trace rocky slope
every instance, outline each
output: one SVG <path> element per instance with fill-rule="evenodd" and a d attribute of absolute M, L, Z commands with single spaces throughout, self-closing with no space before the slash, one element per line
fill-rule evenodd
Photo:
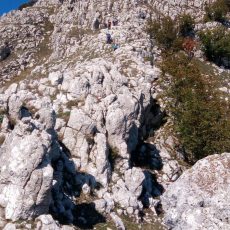
<path fill-rule="evenodd" d="M 0 122 L 1 126 L 0 139 L 0 183 L 1 229 L 48 229 L 103 228 L 97 224 L 107 222 L 109 228 L 128 229 L 166 229 L 157 215 L 161 210 L 160 197 L 170 184 L 178 179 L 185 167 L 179 164 L 180 155 L 175 149 L 177 142 L 170 132 L 169 124 L 165 120 L 164 104 L 157 98 L 160 91 L 157 81 L 160 77 L 160 70 L 148 60 L 160 58 L 160 53 L 149 38 L 145 31 L 146 20 L 152 15 L 154 17 L 169 12 L 172 17 L 178 11 L 198 9 L 201 15 L 205 4 L 201 1 L 195 1 L 187 9 L 185 1 L 138 1 L 134 0 L 102 1 L 94 0 L 78 1 L 38 0 L 36 4 L 21 11 L 14 11 L 0 18 L 0 46 L 4 48 L 10 47 L 10 52 L 0 62 Z M 107 29 L 103 26 L 109 20 L 117 20 L 118 24 L 110 29 L 111 36 L 119 45 L 119 49 L 113 51 L 110 44 L 106 44 Z M 137 224 L 131 225 L 134 220 Z"/>

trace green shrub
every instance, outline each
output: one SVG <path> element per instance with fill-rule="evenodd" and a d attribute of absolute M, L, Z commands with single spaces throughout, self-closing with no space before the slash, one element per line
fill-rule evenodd
<path fill-rule="evenodd" d="M 194 30 L 195 26 L 195 22 L 193 18 L 188 14 L 184 14 L 179 17 L 179 34 L 184 37 L 190 36 Z"/>
<path fill-rule="evenodd" d="M 192 52 L 196 45 L 196 41 L 192 38 L 187 36 L 194 31 L 194 21 L 190 15 L 183 15 L 179 17 L 178 21 L 174 21 L 168 17 L 163 18 L 159 20 L 151 21 L 148 24 L 147 31 L 152 39 L 153 37 L 159 46 L 163 51 L 163 59 L 161 68 L 163 75 L 163 87 L 167 85 L 166 93 L 168 113 L 170 114 L 175 128 L 175 132 L 183 148 L 188 161 L 193 163 L 200 159 L 209 155 L 226 151 L 230 151 L 230 118 L 229 101 L 223 99 L 226 95 L 219 90 L 219 86 L 215 76 L 209 75 L 198 67 L 194 59 L 191 59 L 191 55 L 186 56 L 184 52 L 177 52 L 182 49 L 188 52 Z M 208 59 L 219 64 L 226 64 L 226 60 L 230 58 L 230 34 L 223 26 L 212 31 L 207 30 L 199 34 L 203 45 L 203 49 Z"/>
<path fill-rule="evenodd" d="M 213 30 L 207 30 L 200 33 L 200 38 L 203 45 L 203 50 L 208 60 L 212 61 L 218 65 L 222 65 L 229 69 L 230 65 L 230 32 L 223 27 L 220 27 Z"/>
<path fill-rule="evenodd" d="M 207 5 L 205 9 L 206 13 L 204 17 L 204 21 L 214 21 L 223 22 L 225 19 L 226 15 L 229 10 L 229 4 L 230 4 L 228 0 L 218 0 L 213 3 L 209 5 Z"/>
<path fill-rule="evenodd" d="M 148 32 L 151 38 L 154 38 L 159 46 L 164 49 L 168 49 L 172 48 L 175 41 L 177 37 L 177 29 L 175 26 L 175 22 L 169 17 L 165 17 L 159 20 L 149 21 L 147 28 L 147 32 Z"/>
<path fill-rule="evenodd" d="M 60 108 L 57 114 L 57 117 L 62 119 L 67 123 L 69 120 L 71 112 L 69 111 L 63 111 L 63 108 Z"/>
<path fill-rule="evenodd" d="M 169 51 L 170 50 L 174 52 L 181 50 L 183 47 L 184 38 L 192 35 L 195 26 L 195 22 L 193 18 L 188 14 L 184 14 L 178 17 L 178 19 L 174 20 L 173 20 L 169 17 L 162 17 L 164 18 L 149 21 L 147 27 L 147 31 L 151 38 L 155 39 L 158 46 L 165 51 Z"/>
<path fill-rule="evenodd" d="M 226 151 L 230 151 L 230 117 L 229 104 L 220 97 L 222 97 L 221 93 L 218 89 L 217 83 L 213 77 L 201 74 L 201 73 L 198 67 L 190 61 L 188 57 L 181 53 L 167 56 L 162 63 L 162 69 L 164 76 L 165 82 L 169 82 L 167 91 L 168 105 L 168 109 L 172 115 L 176 133 L 185 151 L 186 156 L 188 160 L 193 163 L 202 158 L 211 154 L 220 153 Z"/>

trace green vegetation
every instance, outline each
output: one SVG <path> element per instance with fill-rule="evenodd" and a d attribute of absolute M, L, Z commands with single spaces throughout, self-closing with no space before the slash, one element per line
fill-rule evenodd
<path fill-rule="evenodd" d="M 194 163 L 195 161 L 211 154 L 220 153 L 226 151 L 230 151 L 230 119 L 229 102 L 224 100 L 224 95 L 219 91 L 217 82 L 215 77 L 211 76 L 203 75 L 198 67 L 186 56 L 182 53 L 176 53 L 165 58 L 162 64 L 162 69 L 165 81 L 170 81 L 170 86 L 167 92 L 167 96 L 169 99 L 168 108 L 174 119 L 175 130 L 184 148 L 188 161 Z M 166 76 L 170 75 L 170 80 Z"/>
<path fill-rule="evenodd" d="M 64 109 L 60 108 L 57 114 L 57 117 L 62 119 L 67 123 L 69 121 L 70 115 L 70 111 L 64 111 L 62 110 Z"/>
<path fill-rule="evenodd" d="M 77 107 L 80 102 L 84 103 L 84 101 L 75 100 L 71 100 L 69 101 L 68 101 L 66 105 L 67 109 L 71 110 L 73 107 Z"/>
<path fill-rule="evenodd" d="M 182 37 L 186 37 L 190 35 L 192 34 L 190 33 L 193 33 L 195 26 L 195 22 L 193 18 L 192 19 L 191 15 L 188 14 L 184 14 L 179 17 L 179 26 L 178 24 L 179 29 L 179 33 Z"/>
<path fill-rule="evenodd" d="M 179 50 L 182 49 L 182 45 L 184 40 L 184 38 L 193 36 L 193 31 L 195 26 L 195 22 L 193 18 L 189 15 L 187 14 L 183 14 L 178 17 L 178 19 L 174 20 L 167 16 L 157 20 L 151 20 L 148 22 L 147 31 L 149 33 L 150 37 L 155 39 L 158 46 L 163 49 L 163 50 L 168 52 L 170 50 L 174 51 L 174 52 Z"/>
<path fill-rule="evenodd" d="M 174 131 L 178 138 L 183 149 L 188 162 L 193 163 L 202 158 L 209 155 L 226 151 L 230 151 L 230 117 L 229 100 L 225 100 L 226 95 L 219 90 L 219 80 L 213 71 L 207 70 L 201 64 L 197 66 L 197 60 L 192 54 L 198 42 L 194 40 L 193 36 L 195 24 L 193 19 L 188 15 L 181 15 L 175 23 L 172 19 L 166 17 L 158 21 L 153 21 L 149 22 L 147 30 L 151 38 L 154 38 L 159 46 L 163 51 L 163 58 L 161 63 L 162 75 L 162 87 L 166 86 L 164 95 L 167 100 L 167 109 L 172 118 Z M 203 48 L 206 56 L 210 60 L 220 64 L 227 58 L 230 58 L 230 34 L 222 27 L 212 31 L 205 31 L 200 34 L 200 38 L 203 44 Z"/>
<path fill-rule="evenodd" d="M 153 20 L 155 21 L 150 20 L 147 27 L 147 31 L 150 35 L 150 37 L 155 39 L 158 45 L 163 49 L 171 49 L 173 46 L 177 37 L 177 30 L 174 25 L 176 23 L 169 17 L 163 17 L 162 19 L 158 20 Z"/>
<path fill-rule="evenodd" d="M 109 159 L 112 169 L 113 170 L 114 170 L 114 166 L 116 161 L 119 157 L 119 149 L 116 147 L 112 147 L 114 146 L 109 145 Z"/>
<path fill-rule="evenodd" d="M 206 22 L 210 21 L 214 21 L 223 22 L 226 18 L 227 12 L 228 14 L 230 4 L 229 0 L 218 0 L 213 3 L 208 5 L 207 5 L 205 9 L 206 13 L 204 17 L 204 21 Z"/>
<path fill-rule="evenodd" d="M 203 50 L 208 60 L 212 61 L 218 65 L 223 65 L 228 68 L 230 67 L 230 33 L 226 28 L 222 27 L 219 27 L 213 30 L 207 30 L 200 33 L 200 38 L 203 45 Z"/>

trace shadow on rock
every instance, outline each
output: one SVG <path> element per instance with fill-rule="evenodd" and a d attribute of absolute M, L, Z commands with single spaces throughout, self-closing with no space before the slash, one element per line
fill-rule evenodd
<path fill-rule="evenodd" d="M 144 171 L 145 179 L 143 183 L 143 189 L 139 199 L 142 203 L 144 208 L 153 208 L 154 206 L 154 209 L 157 215 L 161 214 L 162 213 L 162 209 L 161 204 L 158 198 L 160 196 L 164 193 L 164 187 L 160 184 L 157 181 L 157 177 L 149 171 L 147 170 Z"/>
<path fill-rule="evenodd" d="M 166 114 L 163 110 L 162 112 L 160 105 L 159 105 L 156 100 L 151 97 L 149 105 L 144 108 L 141 108 L 142 112 L 141 111 L 140 123 L 141 121 L 141 126 L 139 130 L 139 135 L 140 141 L 143 141 L 147 139 L 148 137 L 153 135 L 155 131 L 161 127 L 166 121 Z M 144 99 L 145 101 L 144 94 L 141 98 L 142 103 L 140 104 L 144 104 Z"/>
<path fill-rule="evenodd" d="M 94 203 L 91 203 L 90 196 L 94 194 L 95 189 L 98 189 L 101 185 L 96 181 L 95 177 L 89 174 L 77 172 L 76 166 L 70 158 L 70 153 L 68 149 L 61 143 L 60 143 L 62 151 L 58 154 L 56 153 L 57 157 L 52 160 L 52 166 L 54 170 L 54 180 L 52 190 L 52 196 L 53 200 L 50 206 L 50 214 L 61 224 L 65 225 L 72 224 L 82 229 L 92 229 L 94 225 L 106 222 L 105 217 L 96 211 Z M 89 203 L 84 202 L 79 204 L 78 205 L 77 200 L 81 200 L 81 196 L 85 197 Z M 57 152 L 57 149 L 53 150 Z"/>
<path fill-rule="evenodd" d="M 138 147 L 137 149 L 132 155 L 131 161 L 135 167 L 143 167 L 148 168 L 152 170 L 160 170 L 163 168 L 163 164 L 162 159 L 160 155 L 160 151 L 155 147 L 155 145 L 148 143 L 147 143 Z"/>
<path fill-rule="evenodd" d="M 93 203 L 83 203 L 75 206 L 74 213 L 76 217 L 77 217 L 75 221 L 73 222 L 75 226 L 80 228 L 83 229 L 93 229 L 96 224 L 101 223 L 105 223 L 106 221 L 105 217 L 98 212 L 95 208 L 95 204 Z"/>
<path fill-rule="evenodd" d="M 160 106 L 157 102 L 156 100 L 151 97 L 149 105 L 140 109 L 142 110 L 140 121 L 141 122 L 141 126 L 138 131 L 139 142 L 138 145 L 132 153 L 131 156 L 131 161 L 134 167 L 145 167 L 154 170 L 161 170 L 163 166 L 162 160 L 160 155 L 160 151 L 152 144 L 143 142 L 146 140 L 146 139 L 153 135 L 155 131 L 161 127 L 166 121 L 166 115 L 164 111 L 162 111 Z M 141 99 L 142 101 L 143 102 L 139 104 L 144 104 L 144 99 L 145 101 L 144 95 Z"/>

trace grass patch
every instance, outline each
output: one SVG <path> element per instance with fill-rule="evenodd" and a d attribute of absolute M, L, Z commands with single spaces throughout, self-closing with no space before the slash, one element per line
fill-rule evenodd
<path fill-rule="evenodd" d="M 108 158 L 111 165 L 112 170 L 116 169 L 114 168 L 116 161 L 120 156 L 119 155 L 119 149 L 116 147 L 112 147 L 114 146 L 109 145 L 109 154 Z"/>
<path fill-rule="evenodd" d="M 69 120 L 71 111 L 70 113 L 70 111 L 66 111 L 64 112 L 62 108 L 60 108 L 57 114 L 57 117 L 62 119 L 67 123 Z"/>
<path fill-rule="evenodd" d="M 5 139 L 5 136 L 4 135 L 0 135 L 0 146 L 4 143 Z"/>

